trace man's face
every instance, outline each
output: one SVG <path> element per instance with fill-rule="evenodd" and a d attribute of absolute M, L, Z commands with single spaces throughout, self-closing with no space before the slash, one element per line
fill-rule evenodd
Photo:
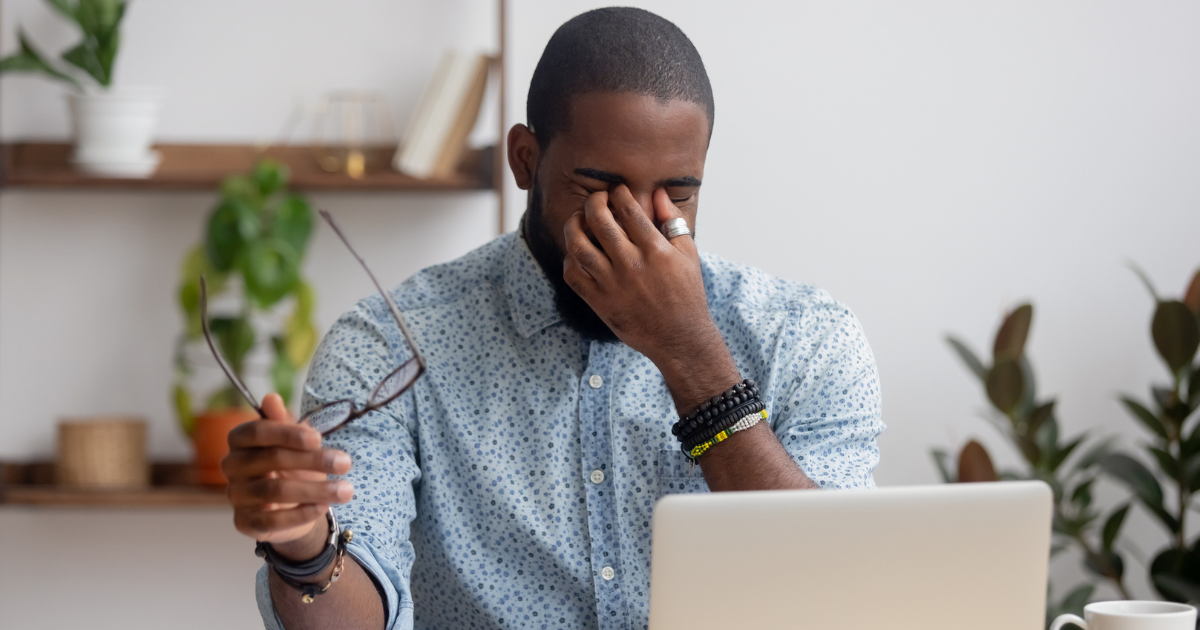
<path fill-rule="evenodd" d="M 586 199 L 594 192 L 625 185 L 651 221 L 659 228 L 652 205 L 652 193 L 662 187 L 693 229 L 709 137 L 708 118 L 702 106 L 685 100 L 658 101 L 655 97 L 628 93 L 593 93 L 574 96 L 569 126 L 554 137 L 545 152 L 531 156 L 532 180 L 525 239 L 555 288 L 557 306 L 566 323 L 589 338 L 612 342 L 617 338 L 591 309 L 562 279 L 564 225 L 573 214 L 583 211 Z"/>

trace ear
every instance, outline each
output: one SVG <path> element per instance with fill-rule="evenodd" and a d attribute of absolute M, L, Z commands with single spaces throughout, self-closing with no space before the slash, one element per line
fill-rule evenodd
<path fill-rule="evenodd" d="M 536 135 L 525 124 L 516 124 L 510 129 L 507 139 L 507 156 L 510 168 L 518 187 L 523 190 L 530 190 L 533 185 L 534 175 L 540 155 L 540 149 Z"/>

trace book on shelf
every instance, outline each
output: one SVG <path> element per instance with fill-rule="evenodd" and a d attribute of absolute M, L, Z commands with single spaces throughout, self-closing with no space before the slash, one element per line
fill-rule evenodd
<path fill-rule="evenodd" d="M 468 136 L 475 125 L 482 103 L 487 83 L 490 60 L 486 55 L 449 50 L 442 57 L 406 128 L 403 141 L 394 156 L 393 165 L 396 170 L 414 177 L 424 179 L 447 177 L 454 174 L 466 148 Z"/>

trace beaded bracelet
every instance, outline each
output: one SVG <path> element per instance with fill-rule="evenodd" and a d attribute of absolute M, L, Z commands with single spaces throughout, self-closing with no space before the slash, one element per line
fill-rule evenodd
<path fill-rule="evenodd" d="M 751 400 L 757 398 L 758 391 L 752 379 L 746 379 L 735 386 L 703 403 L 689 414 L 682 416 L 672 427 L 672 434 L 679 438 L 681 442 L 689 441 L 697 432 L 709 427 L 726 413 Z"/>
<path fill-rule="evenodd" d="M 725 412 L 705 426 L 687 436 L 681 443 L 685 452 L 697 445 L 711 439 L 718 433 L 725 430 L 739 421 L 747 415 L 760 412 L 765 409 L 765 405 L 756 397 L 751 400 Z"/>
<path fill-rule="evenodd" d="M 765 409 L 759 412 L 750 414 L 741 419 L 734 425 L 729 428 L 718 433 L 711 439 L 700 444 L 687 451 L 688 458 L 693 462 L 706 452 L 713 446 L 729 438 L 734 434 L 750 428 L 762 420 L 766 420 L 768 413 Z"/>

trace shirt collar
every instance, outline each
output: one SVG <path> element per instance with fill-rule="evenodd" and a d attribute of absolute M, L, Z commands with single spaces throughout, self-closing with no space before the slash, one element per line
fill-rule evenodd
<path fill-rule="evenodd" d="M 556 307 L 554 289 L 527 244 L 523 236 L 523 229 L 519 229 L 511 240 L 509 250 L 505 257 L 504 284 L 510 306 L 512 318 L 517 331 L 524 337 L 528 337 L 537 332 L 560 321 L 561 317 Z"/>

